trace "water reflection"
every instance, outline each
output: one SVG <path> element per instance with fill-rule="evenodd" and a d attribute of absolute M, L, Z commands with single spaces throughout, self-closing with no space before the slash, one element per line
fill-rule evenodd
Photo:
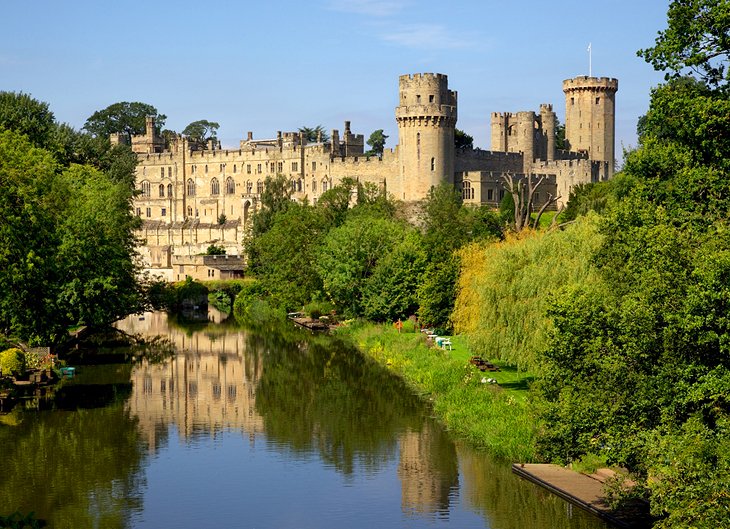
<path fill-rule="evenodd" d="M 487 527 L 498 529 L 599 528 L 602 523 L 511 475 L 508 465 L 454 444 L 420 400 L 401 381 L 342 342 L 329 337 L 307 335 L 291 327 L 259 333 L 242 331 L 231 325 L 182 322 L 157 313 L 129 318 L 119 325 L 126 333 L 166 337 L 177 351 L 173 357 L 159 355 L 135 365 L 81 366 L 78 377 L 57 390 L 54 401 L 31 401 L 0 417 L 0 443 L 3 467 L 0 477 L 0 514 L 34 510 L 53 527 L 191 527 L 240 525 L 262 527 Z"/>

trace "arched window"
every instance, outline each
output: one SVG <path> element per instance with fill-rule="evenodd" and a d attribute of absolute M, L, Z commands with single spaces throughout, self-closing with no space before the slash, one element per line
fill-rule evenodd
<path fill-rule="evenodd" d="M 208 167 L 207 163 L 204 167 L 204 171 L 207 175 L 208 171 Z"/>
<path fill-rule="evenodd" d="M 313 179 L 312 182 L 312 192 L 316 192 L 317 184 L 316 180 Z"/>
<path fill-rule="evenodd" d="M 246 183 L 246 192 L 247 194 L 251 194 L 253 191 L 253 185 L 252 181 L 248 180 Z"/>
<path fill-rule="evenodd" d="M 471 183 L 468 181 L 464 181 L 462 185 L 462 199 L 469 199 L 473 198 L 473 190 L 471 187 Z"/>
<path fill-rule="evenodd" d="M 264 186 L 262 181 L 258 179 L 256 189 L 257 187 L 257 192 L 258 194 L 262 194 L 264 191 Z"/>
<path fill-rule="evenodd" d="M 297 192 L 301 192 L 302 190 L 302 181 L 303 180 L 299 179 L 297 181 Z"/>
<path fill-rule="evenodd" d="M 193 212 L 192 208 L 193 207 L 189 206 L 187 208 L 187 216 L 190 217 L 192 216 Z"/>
<path fill-rule="evenodd" d="M 168 198 L 172 198 L 173 194 L 173 188 L 172 184 L 168 184 L 167 187 L 167 194 Z"/>
<path fill-rule="evenodd" d="M 291 190 L 292 192 L 296 192 L 296 182 L 293 178 L 290 182 Z"/>
<path fill-rule="evenodd" d="M 327 179 L 323 179 L 322 182 L 322 193 L 325 193 L 328 189 L 328 183 Z"/>
<path fill-rule="evenodd" d="M 233 173 L 236 173 L 237 171 L 237 166 L 235 163 L 233 166 Z"/>
<path fill-rule="evenodd" d="M 165 195 L 165 188 L 164 184 L 160 184 L 159 187 L 159 197 L 164 197 Z"/>
<path fill-rule="evenodd" d="M 142 196 L 147 197 L 151 196 L 150 195 L 150 183 L 147 181 L 142 181 L 141 186 Z"/>
<path fill-rule="evenodd" d="M 211 181 L 211 195 L 219 195 L 220 193 L 220 186 L 219 182 L 217 178 L 213 178 Z"/>
<path fill-rule="evenodd" d="M 235 184 L 234 180 L 230 177 L 228 177 L 226 181 L 226 193 L 229 194 L 234 194 L 235 192 Z"/>
<path fill-rule="evenodd" d="M 190 196 L 195 196 L 196 187 L 193 179 L 188 179 L 187 182 L 187 195 Z"/>

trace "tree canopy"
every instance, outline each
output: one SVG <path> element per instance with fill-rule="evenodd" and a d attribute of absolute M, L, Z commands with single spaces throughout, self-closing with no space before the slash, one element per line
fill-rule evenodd
<path fill-rule="evenodd" d="M 297 129 L 307 143 L 314 143 L 318 141 L 319 137 L 323 143 L 329 141 L 329 136 L 321 124 L 315 127 L 310 127 L 304 126 Z"/>
<path fill-rule="evenodd" d="M 370 148 L 369 153 L 373 155 L 382 155 L 386 141 L 389 136 L 385 135 L 383 129 L 378 129 L 373 132 L 370 136 L 366 143 Z"/>
<path fill-rule="evenodd" d="M 128 136 L 145 134 L 146 128 L 146 118 L 152 115 L 155 119 L 155 124 L 158 134 L 164 126 L 167 116 L 158 113 L 157 109 L 149 104 L 138 102 L 118 102 L 94 113 L 86 121 L 83 129 L 93 135 L 106 137 L 114 133 L 122 133 Z"/>
<path fill-rule="evenodd" d="M 217 132 L 220 126 L 219 123 L 206 120 L 199 120 L 191 123 L 186 126 L 182 133 L 183 135 L 196 142 L 205 143 L 209 140 L 215 140 Z"/>
<path fill-rule="evenodd" d="M 458 149 L 473 149 L 473 137 L 462 130 L 456 128 L 454 137 L 455 147 Z"/>

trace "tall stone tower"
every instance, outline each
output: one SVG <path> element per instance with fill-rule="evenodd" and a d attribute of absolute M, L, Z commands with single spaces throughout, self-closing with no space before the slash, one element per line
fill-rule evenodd
<path fill-rule="evenodd" d="M 615 149 L 615 95 L 618 89 L 618 82 L 615 78 L 580 76 L 563 82 L 563 88 L 566 98 L 566 130 L 565 135 L 570 151 L 585 151 L 591 160 L 607 162 L 608 168 L 607 173 L 610 178 L 614 171 Z"/>
<path fill-rule="evenodd" d="M 442 74 L 422 73 L 424 74 L 404 75 L 399 77 L 399 105 L 396 109 L 396 117 L 399 134 L 399 144 L 398 148 L 401 178 L 404 187 L 396 194 L 397 198 L 410 201 L 425 198 L 431 187 L 444 183 L 454 184 L 454 135 L 457 118 L 457 92 L 448 90 L 448 77 Z"/>

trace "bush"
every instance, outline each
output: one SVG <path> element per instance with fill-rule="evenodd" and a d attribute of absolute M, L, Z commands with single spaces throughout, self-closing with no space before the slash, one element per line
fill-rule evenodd
<path fill-rule="evenodd" d="M 27 371 L 26 359 L 23 351 L 17 348 L 11 348 L 0 353 L 0 373 L 4 376 L 21 376 Z"/>
<path fill-rule="evenodd" d="M 249 311 L 253 303 L 260 300 L 264 297 L 264 290 L 262 284 L 257 280 L 249 280 L 242 283 L 239 291 L 234 300 L 233 307 L 234 316 L 240 321 L 245 322 L 248 317 Z"/>
<path fill-rule="evenodd" d="M 328 315 L 334 310 L 334 306 L 330 303 L 325 301 L 316 301 L 308 304 L 303 307 L 303 312 L 308 315 L 312 319 L 317 319 L 323 315 Z"/>

